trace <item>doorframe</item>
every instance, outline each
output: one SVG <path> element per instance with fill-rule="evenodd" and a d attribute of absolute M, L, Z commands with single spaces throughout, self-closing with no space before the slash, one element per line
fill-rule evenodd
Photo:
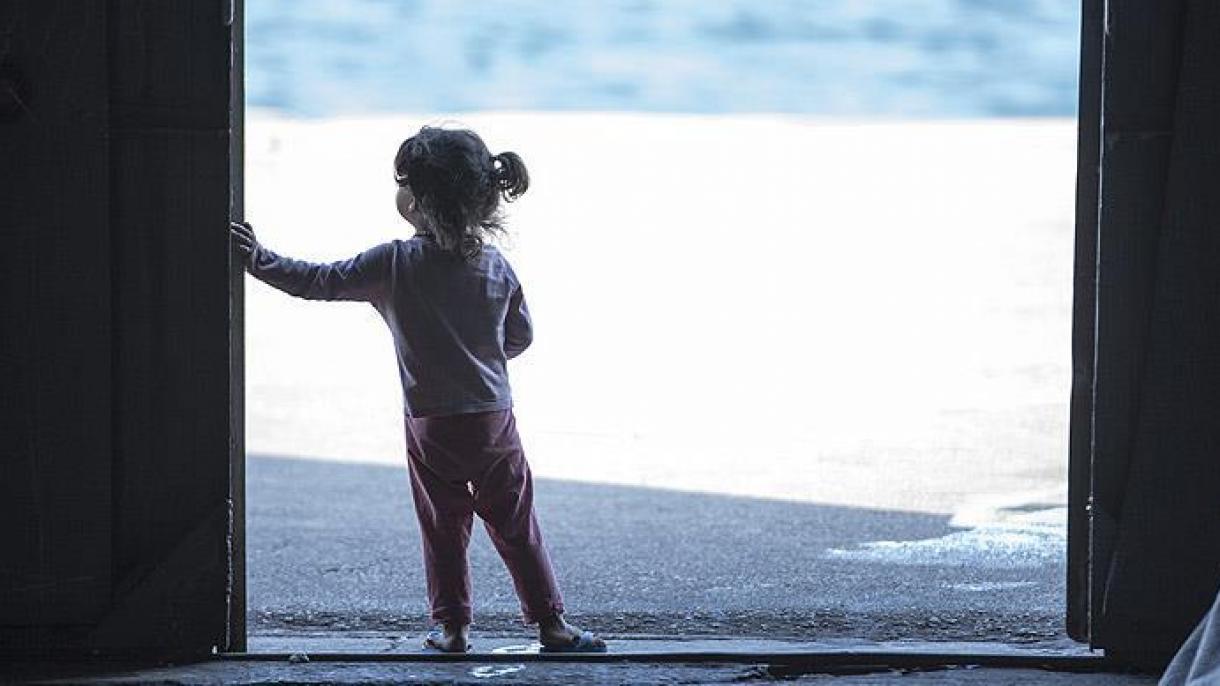
<path fill-rule="evenodd" d="M 229 470 L 228 573 L 226 598 L 227 608 L 226 652 L 243 652 L 247 651 L 246 514 L 245 396 L 244 301 L 245 260 L 235 246 L 230 249 L 229 263 Z M 244 220 L 244 155 L 245 75 L 244 66 L 245 44 L 244 0 L 227 0 L 225 20 L 231 31 L 229 127 L 230 220 Z"/>
<path fill-rule="evenodd" d="M 1071 342 L 1072 380 L 1070 393 L 1066 591 L 1066 630 L 1071 639 L 1092 645 L 1092 616 L 1095 603 L 1092 504 L 1095 421 L 1098 261 L 1102 118 L 1106 0 L 1081 0 L 1081 10 L 1077 130 L 1077 157 L 1073 317 Z M 227 641 L 223 657 L 240 659 L 267 657 L 247 653 L 246 510 L 244 295 L 245 261 L 235 247 L 230 253 L 229 278 L 230 417 L 229 468 L 229 572 L 227 600 Z M 231 27 L 230 80 L 230 215 L 233 220 L 244 220 L 245 0 L 221 0 L 226 3 L 226 24 Z M 365 658 L 369 656 L 343 654 L 345 658 Z M 902 655 L 886 653 L 891 659 Z M 394 656 L 399 660 L 415 656 Z"/>
<path fill-rule="evenodd" d="M 1076 196 L 1075 207 L 1075 250 L 1072 337 L 1072 381 L 1070 394 L 1066 606 L 1066 629 L 1070 637 L 1080 642 L 1090 642 L 1092 597 L 1091 508 L 1095 419 L 1097 314 L 1100 178 L 1105 0 L 1081 0 Z"/>

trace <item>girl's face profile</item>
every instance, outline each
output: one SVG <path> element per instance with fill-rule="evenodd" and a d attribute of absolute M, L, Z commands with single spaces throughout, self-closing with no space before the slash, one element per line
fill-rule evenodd
<path fill-rule="evenodd" d="M 400 215 L 418 229 L 419 225 L 415 222 L 418 217 L 416 210 L 415 199 L 408 185 L 400 185 L 397 190 L 396 199 L 396 206 Z"/>

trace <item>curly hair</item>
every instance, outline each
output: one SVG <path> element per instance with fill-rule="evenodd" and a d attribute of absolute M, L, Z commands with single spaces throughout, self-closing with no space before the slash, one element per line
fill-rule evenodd
<path fill-rule="evenodd" d="M 474 257 L 490 236 L 505 233 L 499 201 L 513 202 L 529 188 L 529 176 L 521 157 L 512 151 L 492 155 L 481 138 L 471 130 L 454 130 L 426 126 L 401 144 L 394 160 L 395 177 L 399 185 L 408 186 L 415 199 L 418 210 L 425 224 L 424 228 L 442 249 L 465 258 Z"/>

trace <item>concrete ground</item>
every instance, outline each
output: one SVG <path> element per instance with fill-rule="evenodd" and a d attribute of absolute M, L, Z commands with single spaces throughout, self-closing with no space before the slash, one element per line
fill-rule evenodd
<path fill-rule="evenodd" d="M 776 669 L 763 665 L 664 665 L 604 664 L 509 665 L 336 662 L 296 664 L 285 662 L 241 662 L 219 661 L 188 666 L 133 669 L 33 680 L 18 683 L 55 684 L 419 684 L 519 684 L 562 685 L 581 683 L 612 685 L 665 684 L 700 684 L 787 683 L 823 683 L 850 686 L 860 685 L 985 684 L 989 686 L 1140 686 L 1156 684 L 1156 677 L 1123 674 L 1054 672 L 1038 669 L 1011 669 L 958 667 L 911 670 L 874 666 L 829 671 Z"/>
<path fill-rule="evenodd" d="M 285 662 L 242 662 L 220 661 L 187 666 L 119 670 L 17 682 L 37 684 L 374 684 L 518 684 L 561 685 L 580 683 L 612 685 L 665 684 L 730 684 L 775 682 L 862 685 L 954 684 L 1079 686 L 1132 686 L 1157 684 L 1156 677 L 1123 674 L 1054 672 L 1038 669 L 1011 669 L 964 667 L 903 669 L 875 666 L 829 670 L 775 669 L 765 665 L 683 665 L 585 664 L 508 665 L 336 662 L 296 664 Z"/>
<path fill-rule="evenodd" d="M 913 641 L 871 642 L 847 639 L 811 642 L 758 639 L 612 640 L 606 655 L 555 656 L 538 654 L 537 644 L 503 637 L 482 637 L 479 651 L 463 657 L 421 651 L 418 644 L 387 633 L 349 631 L 341 633 L 290 633 L 252 638 L 249 654 L 183 664 L 24 666 L 0 674 L 15 682 L 49 684 L 78 683 L 103 684 L 160 683 L 180 684 L 321 683 L 574 684 L 697 684 L 773 682 L 868 684 L 998 684 L 1131 685 L 1156 683 L 1155 677 L 1123 672 L 1083 648 L 1014 646 L 1009 644 Z"/>
<path fill-rule="evenodd" d="M 648 659 L 648 645 L 639 650 L 621 641 L 611 646 L 616 654 L 576 660 L 540 660 L 537 654 L 495 652 L 453 660 L 446 656 L 414 657 L 406 656 L 295 653 L 174 665 L 115 665 L 108 667 L 62 664 L 55 667 L 25 667 L 0 673 L 16 683 L 59 684 L 260 684 L 264 683 L 341 684 L 573 684 L 642 684 L 799 683 L 870 684 L 1045 684 L 1075 686 L 1156 684 L 1156 677 L 1103 670 L 1087 658 L 1045 658 L 1030 650 L 1020 651 L 1000 646 L 984 659 L 953 658 L 953 649 L 938 648 L 936 656 L 924 654 L 928 646 L 907 646 L 902 653 L 887 652 L 847 654 L 848 649 L 822 645 L 814 653 L 802 652 L 808 645 L 777 650 L 774 643 L 723 641 L 721 646 L 705 640 L 687 648 L 689 652 L 665 661 Z M 365 638 L 337 642 L 320 636 L 317 643 L 331 649 L 370 647 Z M 735 651 L 772 650 L 767 656 L 746 657 Z M 995 660 L 1008 660 L 1008 667 L 995 666 Z"/>
<path fill-rule="evenodd" d="M 539 479 L 535 485 L 539 516 L 573 620 L 611 636 L 752 636 L 819 640 L 830 638 L 1008 641 L 1021 644 L 1064 642 L 1064 571 L 1061 528 L 1034 524 L 954 526 L 948 516 Z M 421 635 L 428 626 L 420 545 L 404 466 L 400 467 L 254 456 L 248 464 L 248 606 L 252 634 L 290 631 L 388 631 Z M 527 637 L 510 580 L 484 531 L 476 525 L 470 553 L 476 611 L 474 631 Z"/>

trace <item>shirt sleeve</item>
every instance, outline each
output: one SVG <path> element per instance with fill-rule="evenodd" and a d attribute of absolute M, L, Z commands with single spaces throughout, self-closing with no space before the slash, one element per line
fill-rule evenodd
<path fill-rule="evenodd" d="M 510 298 L 508 311 L 505 320 L 505 334 L 504 349 L 507 358 L 512 359 L 528 348 L 532 341 L 532 324 L 521 286 L 517 285 Z"/>
<path fill-rule="evenodd" d="M 312 263 L 279 255 L 257 243 L 250 255 L 248 271 L 263 282 L 296 297 L 312 300 L 335 300 L 375 302 L 381 300 L 386 292 L 389 279 L 389 264 L 392 254 L 392 244 L 388 243 L 367 250 L 351 258 L 330 263 Z"/>

